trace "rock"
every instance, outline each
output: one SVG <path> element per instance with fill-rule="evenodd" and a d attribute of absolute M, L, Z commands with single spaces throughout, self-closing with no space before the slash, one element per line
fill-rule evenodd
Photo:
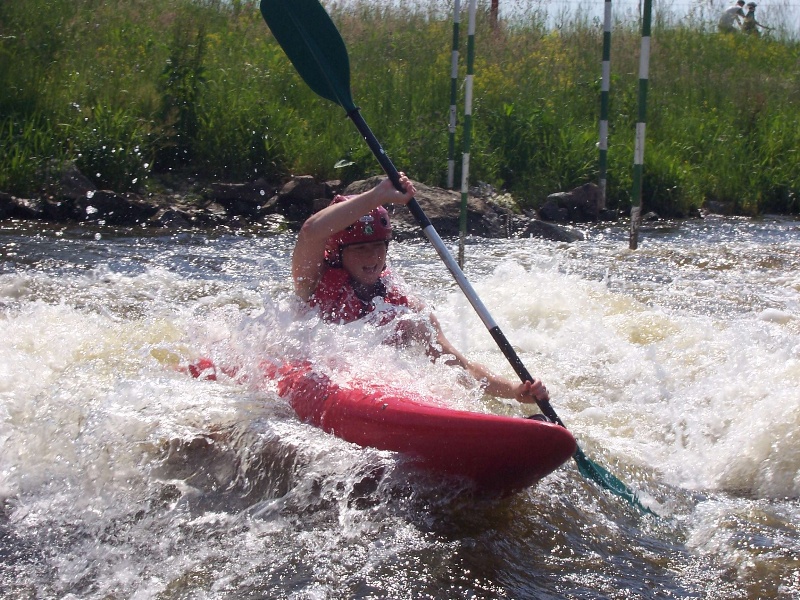
<path fill-rule="evenodd" d="M 357 194 L 374 187 L 384 176 L 379 176 L 352 183 L 343 190 L 341 181 L 316 182 L 312 176 L 297 176 L 279 187 L 262 179 L 242 184 L 216 183 L 203 190 L 197 187 L 184 194 L 123 195 L 109 190 L 95 190 L 92 182 L 82 176 L 72 163 L 54 163 L 48 172 L 48 193 L 39 198 L 24 199 L 0 192 L 0 219 L 12 218 L 37 220 L 91 222 L 124 227 L 142 226 L 169 229 L 226 226 L 237 228 L 257 226 L 263 231 L 282 231 L 299 228 L 307 217 L 327 206 L 336 193 Z M 467 234 L 471 236 L 497 238 L 532 236 L 565 242 L 583 239 L 580 232 L 535 220 L 533 215 L 517 215 L 503 202 L 499 203 L 471 192 L 467 198 Z M 461 193 L 417 183 L 417 201 L 440 236 L 456 238 L 460 234 Z M 394 206 L 392 211 L 397 240 L 422 237 L 424 232 L 406 206 Z M 579 205 L 578 199 L 571 197 L 566 206 Z M 483 192 L 490 188 L 483 186 L 476 191 Z M 57 185 L 52 183 L 57 172 Z M 570 208 L 558 208 L 568 213 Z"/>
<path fill-rule="evenodd" d="M 58 200 L 51 198 L 36 198 L 30 199 L 20 198 L 0 192 L 0 219 L 13 218 L 29 220 L 40 220 L 60 222 L 75 220 L 76 214 L 72 201 L 67 200 Z"/>
<path fill-rule="evenodd" d="M 4 218 L 32 220 L 42 220 L 45 214 L 44 209 L 44 200 L 19 198 L 5 193 L 0 196 L 0 214 Z"/>
<path fill-rule="evenodd" d="M 216 227 L 227 223 L 229 216 L 226 210 L 222 205 L 215 202 L 206 202 L 202 204 L 193 203 L 181 206 L 181 212 L 185 214 L 191 226 L 204 228 L 211 227 Z"/>
<path fill-rule="evenodd" d="M 701 211 L 704 214 L 726 215 L 730 215 L 734 214 L 733 203 L 713 200 L 706 200 L 703 205 Z"/>
<path fill-rule="evenodd" d="M 564 223 L 569 222 L 570 218 L 568 209 L 560 207 L 556 198 L 549 197 L 539 209 L 539 215 L 541 219 L 547 221 Z"/>
<path fill-rule="evenodd" d="M 149 218 L 147 224 L 150 226 L 171 229 L 178 229 L 190 227 L 192 224 L 190 215 L 184 211 L 173 208 L 161 208 L 154 215 Z"/>
<path fill-rule="evenodd" d="M 297 176 L 283 186 L 279 192 L 279 197 L 289 199 L 306 202 L 311 202 L 315 199 L 321 197 L 330 196 L 330 191 L 323 182 L 323 184 L 318 184 L 312 176 L 307 175 L 305 176 Z"/>
<path fill-rule="evenodd" d="M 233 229 L 242 229 L 246 227 L 250 223 L 240 215 L 234 215 L 226 222 L 227 226 Z"/>
<path fill-rule="evenodd" d="M 217 223 L 223 222 L 226 218 L 227 214 L 225 207 L 215 202 L 213 202 L 201 207 L 194 207 L 195 217 L 201 218 L 206 218 L 210 221 L 208 222 Z"/>
<path fill-rule="evenodd" d="M 69 199 L 52 199 L 48 198 L 43 201 L 42 206 L 44 220 L 56 222 L 61 222 L 77 220 L 77 214 L 74 202 Z"/>
<path fill-rule="evenodd" d="M 587 183 L 568 192 L 560 192 L 549 195 L 540 210 L 538 215 L 544 220 L 558 222 L 593 222 L 599 219 L 601 207 L 601 195 L 599 187 L 593 183 Z"/>
<path fill-rule="evenodd" d="M 157 212 L 159 207 L 137 198 L 130 198 L 109 190 L 93 191 L 81 198 L 75 200 L 74 204 L 79 221 L 102 221 L 107 225 L 128 226 L 145 224 Z"/>
<path fill-rule="evenodd" d="M 82 197 L 85 197 L 87 193 L 98 190 L 95 184 L 81 173 L 74 164 L 70 162 L 61 175 L 59 182 L 59 188 L 55 196 L 57 197 L 76 200 Z"/>
<path fill-rule="evenodd" d="M 344 188 L 342 181 L 338 180 L 327 180 L 324 184 L 329 191 L 331 196 L 341 193 Z"/>
<path fill-rule="evenodd" d="M 252 182 L 243 184 L 227 183 L 212 183 L 208 197 L 215 202 L 224 207 L 229 214 L 236 216 L 244 216 L 252 219 L 260 215 L 264 204 L 275 194 L 276 188 L 263 179 L 259 179 Z"/>
<path fill-rule="evenodd" d="M 297 176 L 283 186 L 272 202 L 272 211 L 283 215 L 290 221 L 300 224 L 318 209 L 327 205 L 333 197 L 333 192 L 326 184 L 317 183 L 312 176 Z"/>
<path fill-rule="evenodd" d="M 260 223 L 265 230 L 277 233 L 286 231 L 290 229 L 290 224 L 282 215 L 276 214 L 272 214 L 266 216 Z"/>
<path fill-rule="evenodd" d="M 617 221 L 620 217 L 621 212 L 617 210 L 605 209 L 606 208 L 599 210 L 599 220 L 605 222 Z"/>
<path fill-rule="evenodd" d="M 12 218 L 12 213 L 14 202 L 15 197 L 10 194 L 4 192 L 0 192 L 0 221 L 8 218 Z"/>
<path fill-rule="evenodd" d="M 45 194 L 57 199 L 76 200 L 97 189 L 96 185 L 79 170 L 73 161 L 65 161 L 51 160 L 42 174 L 43 180 L 42 188 Z"/>
<path fill-rule="evenodd" d="M 571 243 L 577 241 L 582 241 L 586 238 L 582 232 L 574 229 L 570 229 L 550 223 L 539 220 L 531 220 L 522 233 L 522 237 L 534 237 L 541 238 L 553 241 Z"/>

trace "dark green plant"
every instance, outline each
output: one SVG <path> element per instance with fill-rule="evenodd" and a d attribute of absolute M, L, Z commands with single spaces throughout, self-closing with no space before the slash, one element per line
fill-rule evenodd
<path fill-rule="evenodd" d="M 194 19 L 175 20 L 169 47 L 169 55 L 159 80 L 158 88 L 161 95 L 161 122 L 168 132 L 163 146 L 159 149 L 157 157 L 157 169 L 163 169 L 190 164 L 195 158 L 194 146 L 200 131 L 200 121 L 199 110 L 202 92 L 206 81 L 206 71 L 204 65 L 206 50 L 206 26 L 202 20 L 195 26 Z"/>
<path fill-rule="evenodd" d="M 56 138 L 51 123 L 40 119 L 18 120 L 6 118 L 0 121 L 0 146 L 3 150 L 0 154 L 0 190 L 16 195 L 25 196 L 42 185 L 41 175 L 49 161 L 60 161 L 65 155 Z"/>
<path fill-rule="evenodd" d="M 100 188 L 124 192 L 142 190 L 151 169 L 158 137 L 151 123 L 134 117 L 120 108 L 113 109 L 102 106 L 80 111 L 72 122 L 61 124 L 58 134 L 66 141 L 66 155 L 75 160 L 76 166 Z"/>

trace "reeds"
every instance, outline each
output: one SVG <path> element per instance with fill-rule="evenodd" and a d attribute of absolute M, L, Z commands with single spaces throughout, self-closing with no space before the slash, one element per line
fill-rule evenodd
<path fill-rule="evenodd" d="M 37 192 L 41 169 L 52 160 L 72 160 L 100 186 L 120 191 L 149 189 L 151 173 L 171 171 L 208 180 L 280 179 L 298 173 L 349 180 L 378 172 L 379 166 L 339 108 L 315 96 L 299 78 L 261 19 L 256 1 L 128 0 L 30 0 L 0 3 L 0 190 L 23 195 Z M 800 44 L 786 36 L 719 35 L 702 23 L 688 25 L 662 15 L 654 20 L 643 197 L 643 207 L 666 215 L 687 214 L 708 199 L 727 201 L 741 213 L 798 212 L 800 188 Z M 512 194 L 523 209 L 538 206 L 548 194 L 597 180 L 601 24 L 583 19 L 548 19 L 545 13 L 525 5 L 496 29 L 489 23 L 488 2 L 482 2 L 477 24 L 471 181 L 484 181 Z M 351 0 L 326 4 L 349 47 L 353 97 L 398 168 L 431 185 L 445 185 L 452 7 L 442 2 L 397 3 Z M 623 209 L 630 205 L 639 38 L 635 22 L 616 22 L 612 39 L 608 181 L 608 205 Z"/>

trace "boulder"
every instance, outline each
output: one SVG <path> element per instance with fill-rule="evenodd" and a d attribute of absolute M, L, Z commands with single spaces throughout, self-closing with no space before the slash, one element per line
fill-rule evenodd
<path fill-rule="evenodd" d="M 329 203 L 333 196 L 332 190 L 324 183 L 317 183 L 312 176 L 296 176 L 281 188 L 274 199 L 270 201 L 271 211 L 282 215 L 290 221 L 300 224 L 312 214 Z"/>
<path fill-rule="evenodd" d="M 102 221 L 107 225 L 129 226 L 146 224 L 151 217 L 159 210 L 158 206 L 134 197 L 128 197 L 109 190 L 102 190 L 90 193 L 74 201 L 79 221 Z"/>
<path fill-rule="evenodd" d="M 45 198 L 42 203 L 43 219 L 48 221 L 59 222 L 72 221 L 77 220 L 77 213 L 74 200 L 69 198 Z"/>
<path fill-rule="evenodd" d="M 734 207 L 732 202 L 713 200 L 706 200 L 701 209 L 701 214 L 707 214 L 724 215 L 728 216 L 734 214 Z"/>
<path fill-rule="evenodd" d="M 599 220 L 601 209 L 601 194 L 600 189 L 595 183 L 587 183 L 570 191 L 551 194 L 539 210 L 540 219 L 556 222 L 591 222 Z"/>
<path fill-rule="evenodd" d="M 96 185 L 79 170 L 74 161 L 68 161 L 51 160 L 41 174 L 43 183 L 42 188 L 44 195 L 63 200 L 76 200 L 86 196 L 86 194 L 97 190 Z"/>
<path fill-rule="evenodd" d="M 583 232 L 575 229 L 568 228 L 539 220 L 530 220 L 522 232 L 520 237 L 536 237 L 558 242 L 562 242 L 571 243 L 577 241 L 583 241 L 585 238 Z"/>
<path fill-rule="evenodd" d="M 4 192 L 0 192 L 0 220 L 12 217 L 12 212 L 14 204 L 14 196 L 10 194 Z"/>
<path fill-rule="evenodd" d="M 59 181 L 58 188 L 55 194 L 56 197 L 75 200 L 86 196 L 90 192 L 98 190 L 93 182 L 86 177 L 79 171 L 74 163 L 69 162 L 65 167 L 61 174 Z"/>
<path fill-rule="evenodd" d="M 147 223 L 149 226 L 169 229 L 182 229 L 192 226 L 192 221 L 191 216 L 186 212 L 182 210 L 174 208 L 161 208 L 153 215 L 148 219 Z"/>
<path fill-rule="evenodd" d="M 224 207 L 231 216 L 241 216 L 253 219 L 261 215 L 262 208 L 275 193 L 276 187 L 262 178 L 252 182 L 240 184 L 234 183 L 213 183 L 206 197 Z"/>
<path fill-rule="evenodd" d="M 45 214 L 44 207 L 44 200 L 40 199 L 32 199 L 20 198 L 3 192 L 0 196 L 0 218 L 32 220 L 39 220 L 43 219 Z"/>

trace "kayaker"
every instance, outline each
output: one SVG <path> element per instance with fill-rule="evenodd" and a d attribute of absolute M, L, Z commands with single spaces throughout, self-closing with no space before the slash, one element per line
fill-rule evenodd
<path fill-rule="evenodd" d="M 399 192 L 387 178 L 370 190 L 354 196 L 336 196 L 330 205 L 309 217 L 302 226 L 292 255 L 292 276 L 295 293 L 310 305 L 319 309 L 327 322 L 346 323 L 362 318 L 378 316 L 379 324 L 385 324 L 391 311 L 376 310 L 376 306 L 400 308 L 402 312 L 425 313 L 425 306 L 419 301 L 406 295 L 394 282 L 386 265 L 388 246 L 392 236 L 392 227 L 385 204 L 406 205 L 415 196 L 416 188 L 404 173 L 399 181 L 406 192 Z M 399 319 L 392 341 L 399 344 L 422 343 L 433 360 L 445 355 L 447 364 L 461 366 L 484 385 L 485 392 L 497 397 L 514 398 L 524 403 L 550 399 L 546 388 L 538 378 L 523 383 L 511 381 L 493 373 L 485 366 L 468 360 L 447 340 L 434 314 L 430 312 L 428 319 Z"/>

